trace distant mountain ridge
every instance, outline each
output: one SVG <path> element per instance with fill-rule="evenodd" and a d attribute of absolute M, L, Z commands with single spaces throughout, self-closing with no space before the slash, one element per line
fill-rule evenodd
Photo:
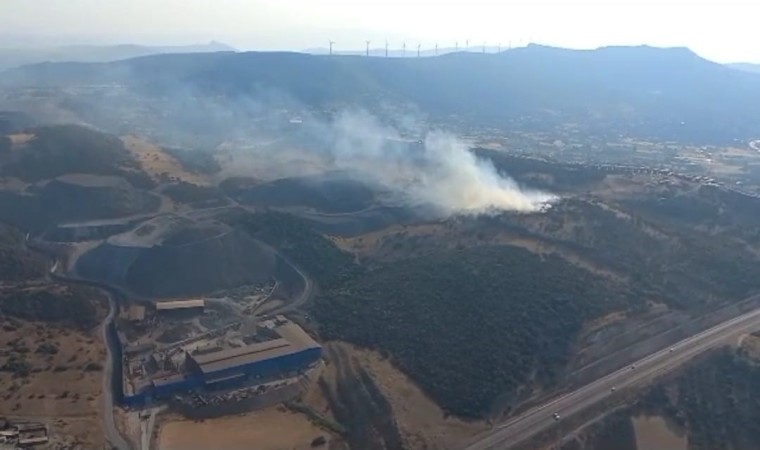
<path fill-rule="evenodd" d="M 99 65 L 79 63 L 47 64 L 23 67 L 0 75 L 0 84 L 45 85 L 59 86 L 83 84 L 119 83 L 156 98 L 179 89 L 192 88 L 195 93 L 237 99 L 246 97 L 255 98 L 269 92 L 283 93 L 307 106 L 358 105 L 370 108 L 392 102 L 411 103 L 434 118 L 452 118 L 529 130 L 544 130 L 570 123 L 596 134 L 623 134 L 680 141 L 707 142 L 730 142 L 760 137 L 760 123 L 753 119 L 760 116 L 760 75 L 740 71 L 703 59 L 687 48 L 606 47 L 595 50 L 572 50 L 536 45 L 495 53 L 461 52 L 426 58 L 393 58 L 353 56 L 323 56 L 286 52 L 215 53 L 155 55 Z"/>
<path fill-rule="evenodd" d="M 746 63 L 731 63 L 729 64 L 725 64 L 729 67 L 734 69 L 741 70 L 753 73 L 760 73 L 760 64 Z"/>
<path fill-rule="evenodd" d="M 479 53 L 497 53 L 511 49 L 506 46 L 482 46 L 458 47 L 420 48 L 419 53 L 420 57 L 426 57 L 441 56 L 446 54 L 462 52 Z M 387 57 L 417 57 L 417 46 L 410 44 L 406 50 L 395 45 L 387 49 Z M 366 56 L 366 49 L 341 49 L 333 48 L 333 55 L 354 56 Z M 329 55 L 330 49 L 325 47 L 305 48 L 302 53 L 317 55 Z M 378 57 L 382 57 L 386 56 L 386 49 L 383 47 L 369 47 L 369 56 Z"/>
<path fill-rule="evenodd" d="M 222 43 L 213 41 L 206 44 L 177 46 L 148 46 L 128 44 L 98 46 L 100 45 L 76 45 L 56 47 L 28 48 L 19 47 L 7 48 L 0 47 L 0 70 L 18 67 L 24 65 L 46 62 L 108 62 L 137 57 L 157 54 L 178 53 L 190 53 L 235 51 L 234 48 Z"/>

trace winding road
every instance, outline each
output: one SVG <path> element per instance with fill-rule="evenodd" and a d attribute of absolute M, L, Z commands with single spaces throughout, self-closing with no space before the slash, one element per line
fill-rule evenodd
<path fill-rule="evenodd" d="M 728 344 L 743 334 L 760 329 L 760 308 L 724 322 L 681 341 L 672 346 L 658 351 L 630 365 L 616 371 L 572 392 L 568 393 L 539 406 L 535 407 L 504 423 L 496 426 L 466 447 L 467 450 L 507 449 L 524 442 L 552 428 L 556 423 L 552 415 L 556 413 L 563 420 L 588 408 L 615 394 L 619 390 L 643 385 L 652 381 L 655 377 L 678 368 L 696 356 L 711 349 Z"/>
<path fill-rule="evenodd" d="M 108 337 L 108 328 L 112 323 L 118 311 L 118 305 L 111 287 L 94 282 L 69 277 L 58 272 L 61 266 L 57 255 L 31 238 L 30 232 L 25 237 L 25 245 L 29 248 L 52 258 L 54 262 L 48 272 L 50 278 L 65 283 L 85 285 L 98 289 L 103 292 L 108 301 L 109 309 L 108 313 L 99 326 L 101 335 L 106 351 L 106 359 L 102 374 L 103 414 L 102 412 L 103 429 L 106 439 L 112 448 L 119 450 L 132 450 L 131 445 L 123 437 L 116 426 L 114 415 L 113 387 L 114 353 L 111 342 Z"/>
<path fill-rule="evenodd" d="M 101 324 L 101 336 L 106 348 L 106 363 L 102 372 L 103 400 L 103 413 L 102 417 L 106 438 L 112 446 L 119 450 L 130 450 L 131 446 L 123 437 L 116 427 L 114 415 L 113 388 L 112 384 L 113 380 L 113 372 L 114 366 L 113 353 L 108 336 L 108 328 L 112 322 L 118 310 L 118 305 L 110 292 L 103 290 L 108 299 L 109 307 L 109 313 Z"/>
<path fill-rule="evenodd" d="M 297 309 L 305 304 L 313 296 L 314 286 L 313 280 L 295 264 L 294 264 L 286 257 L 282 253 L 278 253 L 283 259 L 286 262 L 296 271 L 303 280 L 304 284 L 304 288 L 300 294 L 296 298 L 296 299 L 289 303 L 266 313 L 269 316 L 273 316 Z"/>

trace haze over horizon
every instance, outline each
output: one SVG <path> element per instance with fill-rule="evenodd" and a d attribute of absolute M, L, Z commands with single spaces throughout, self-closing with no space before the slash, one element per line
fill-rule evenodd
<path fill-rule="evenodd" d="M 33 2 L 22 0 L 4 0 L 0 5 L 0 47 L 65 45 L 74 44 L 118 44 L 173 45 L 220 41 L 242 50 L 300 50 L 327 46 L 328 40 L 333 40 L 337 51 L 364 49 L 366 39 L 373 41 L 373 47 L 382 47 L 387 38 L 392 48 L 399 48 L 404 40 L 411 49 L 419 43 L 424 48 L 453 47 L 457 41 L 462 48 L 468 40 L 471 47 L 524 45 L 530 42 L 561 47 L 583 49 L 612 45 L 648 45 L 660 47 L 688 47 L 703 57 L 719 62 L 760 62 L 760 52 L 747 35 L 755 26 L 752 4 L 741 0 L 705 0 L 693 2 L 678 0 L 586 0 L 570 3 L 557 0 L 518 0 L 508 5 L 486 0 L 454 0 L 438 2 L 423 0 L 390 1 L 364 0 L 359 1 L 331 0 L 322 1 L 226 0 L 207 2 L 200 0 L 41 0 Z"/>

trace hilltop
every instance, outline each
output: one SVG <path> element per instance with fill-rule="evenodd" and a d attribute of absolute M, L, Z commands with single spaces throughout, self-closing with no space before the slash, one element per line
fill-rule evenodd
<path fill-rule="evenodd" d="M 281 52 L 210 53 L 155 55 L 104 64 L 70 63 L 48 63 L 7 71 L 0 79 L 0 84 L 15 86 L 125 85 L 132 93 L 170 102 L 178 92 L 192 92 L 196 96 L 263 101 L 280 96 L 306 106 L 319 107 L 359 105 L 371 108 L 389 103 L 412 104 L 433 118 L 446 119 L 453 117 L 521 129 L 542 130 L 569 123 L 600 135 L 632 134 L 673 140 L 723 142 L 760 136 L 760 126 L 747 118 L 760 114 L 760 76 L 713 63 L 684 48 L 606 47 L 594 50 L 572 50 L 535 45 L 492 54 L 458 52 L 429 58 L 394 58 L 347 56 L 326 56 Z"/>
<path fill-rule="evenodd" d="M 158 197 L 145 191 L 153 186 L 152 180 L 142 169 L 141 165 L 118 137 L 73 124 L 24 128 L 6 136 L 0 136 L 0 219 L 29 230 L 39 231 L 54 223 L 77 220 L 112 218 L 156 210 L 160 202 Z"/>

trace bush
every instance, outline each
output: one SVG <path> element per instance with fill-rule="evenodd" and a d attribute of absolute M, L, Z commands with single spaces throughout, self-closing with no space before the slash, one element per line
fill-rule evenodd
<path fill-rule="evenodd" d="M 31 366 L 24 358 L 20 358 L 16 355 L 12 355 L 5 363 L 0 369 L 0 370 L 14 374 L 14 377 L 25 377 L 29 375 L 31 371 Z"/>
<path fill-rule="evenodd" d="M 48 342 L 46 342 L 39 345 L 36 350 L 36 353 L 54 355 L 58 353 L 58 348 L 55 344 Z"/>
<path fill-rule="evenodd" d="M 101 364 L 93 362 L 89 362 L 91 363 L 86 364 L 84 368 L 84 370 L 89 372 L 94 371 L 99 371 L 103 369 L 103 367 Z"/>

